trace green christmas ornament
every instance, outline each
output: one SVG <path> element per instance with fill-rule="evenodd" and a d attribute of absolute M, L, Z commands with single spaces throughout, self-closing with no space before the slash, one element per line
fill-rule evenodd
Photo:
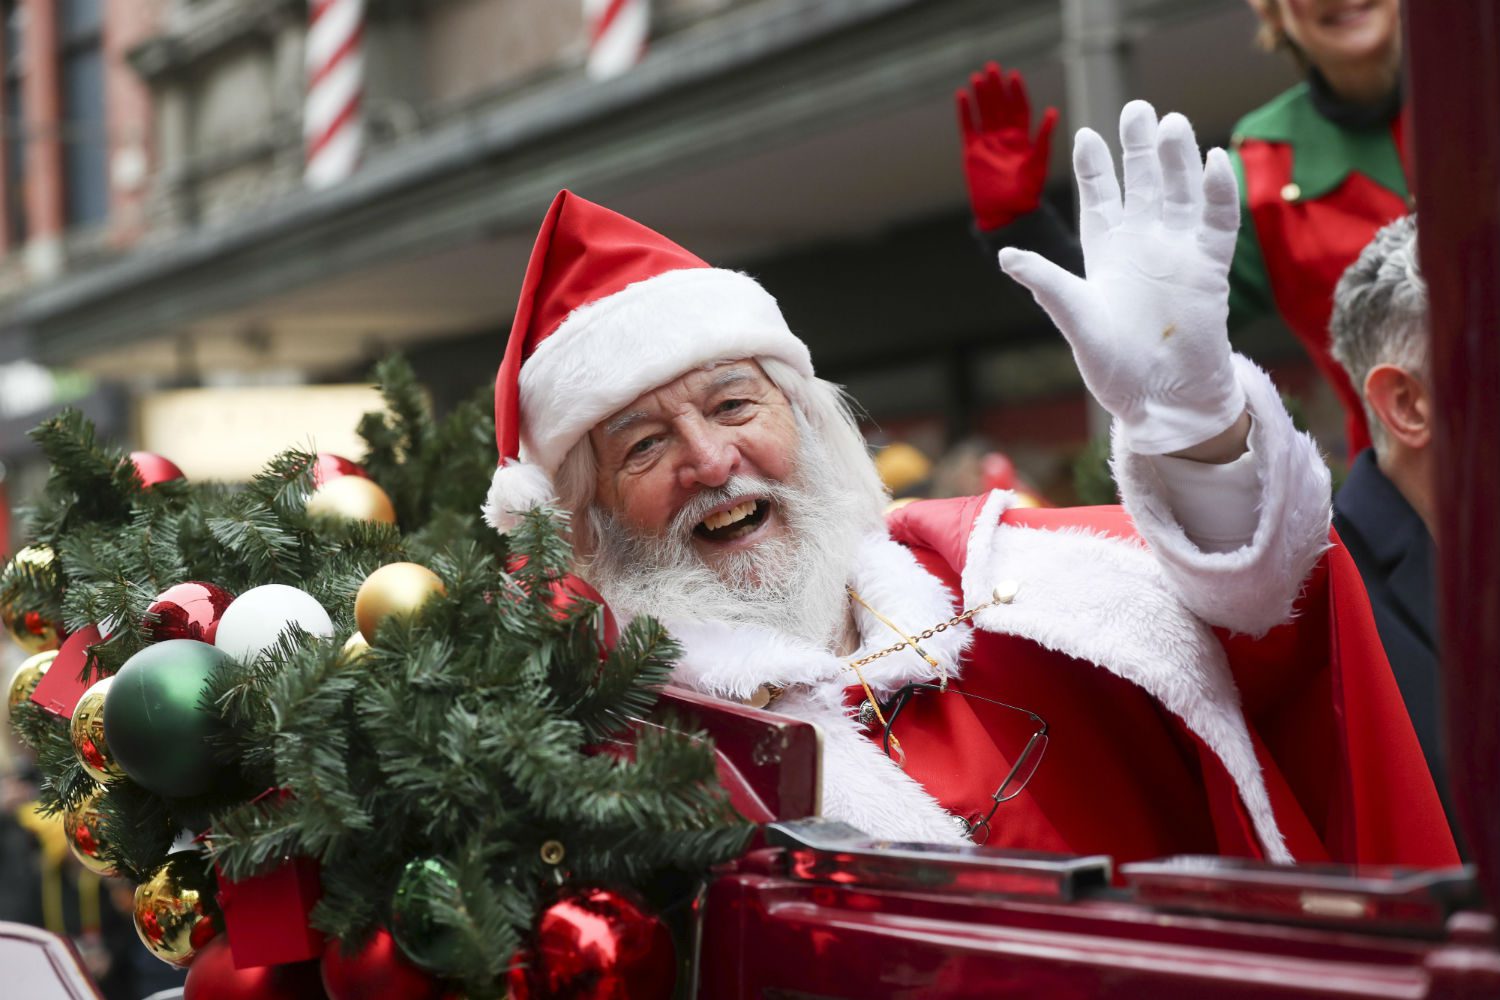
<path fill-rule="evenodd" d="M 115 675 L 105 700 L 103 718 L 113 758 L 129 777 L 147 790 L 168 797 L 189 797 L 206 792 L 213 786 L 223 767 L 206 740 L 221 730 L 221 723 L 211 707 L 203 703 L 202 695 L 213 669 L 228 658 L 215 647 L 195 640 L 179 639 L 152 644 L 131 657 Z"/>
<path fill-rule="evenodd" d="M 390 931 L 401 950 L 412 962 L 429 971 L 438 973 L 453 972 L 461 945 L 454 929 L 439 921 L 436 913 L 461 901 L 461 892 L 457 880 L 446 863 L 439 859 L 429 858 L 409 862 L 404 868 L 392 900 Z"/>

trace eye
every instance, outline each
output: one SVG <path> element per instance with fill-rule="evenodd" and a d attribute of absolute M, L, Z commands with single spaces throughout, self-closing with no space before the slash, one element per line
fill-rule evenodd
<path fill-rule="evenodd" d="M 637 457 L 646 453 L 656 444 L 659 439 L 657 436 L 648 436 L 638 441 L 630 447 L 627 453 L 627 457 Z"/>
<path fill-rule="evenodd" d="M 736 398 L 726 400 L 719 404 L 715 409 L 715 413 L 731 413 L 742 409 L 750 404 L 750 400 L 744 399 Z"/>

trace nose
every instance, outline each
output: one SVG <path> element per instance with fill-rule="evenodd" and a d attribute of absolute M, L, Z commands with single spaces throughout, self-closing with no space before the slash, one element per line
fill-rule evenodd
<path fill-rule="evenodd" d="M 680 485 L 686 489 L 722 486 L 739 471 L 741 458 L 730 429 L 701 422 L 683 431 L 684 454 L 678 470 Z"/>

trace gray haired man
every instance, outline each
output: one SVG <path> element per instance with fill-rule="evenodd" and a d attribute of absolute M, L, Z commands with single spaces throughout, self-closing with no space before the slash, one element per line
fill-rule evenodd
<path fill-rule="evenodd" d="M 1433 501 L 1432 403 L 1428 361 L 1428 299 L 1418 259 L 1416 216 L 1404 217 L 1383 227 L 1337 284 L 1331 323 L 1332 351 L 1361 392 L 1374 446 L 1357 455 L 1346 481 L 1335 498 L 1333 520 L 1367 587 L 1381 639 L 1439 790 L 1446 793 L 1445 772 L 1440 726 L 1433 566 L 1436 531 Z"/>

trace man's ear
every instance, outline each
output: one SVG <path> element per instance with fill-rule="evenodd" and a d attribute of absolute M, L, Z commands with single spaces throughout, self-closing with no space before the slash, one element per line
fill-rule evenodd
<path fill-rule="evenodd" d="M 1389 436 L 1410 449 L 1424 449 L 1431 441 L 1431 400 L 1427 387 L 1421 379 L 1406 369 L 1392 364 L 1382 364 L 1371 369 L 1365 380 L 1364 393 L 1370 407 L 1385 428 Z"/>

